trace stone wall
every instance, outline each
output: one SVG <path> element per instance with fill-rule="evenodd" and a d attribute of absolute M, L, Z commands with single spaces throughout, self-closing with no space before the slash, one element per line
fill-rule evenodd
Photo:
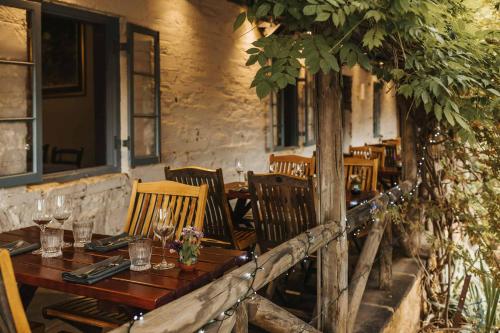
<path fill-rule="evenodd" d="M 106 0 L 66 0 L 62 1 L 47 1 L 92 11 L 120 18 L 120 40 L 126 42 L 126 22 L 133 23 L 160 31 L 161 93 L 161 128 L 162 164 L 130 169 L 127 148 L 121 147 L 121 169 L 123 173 L 82 179 L 66 183 L 53 183 L 4 189 L 0 189 L 0 231 L 30 225 L 30 207 L 36 197 L 47 196 L 57 191 L 71 192 L 75 200 L 75 218 L 79 219 L 97 216 L 96 231 L 110 233 L 119 231 L 123 224 L 128 201 L 131 179 L 139 178 L 148 181 L 164 179 L 163 168 L 167 165 L 174 167 L 196 165 L 211 168 L 223 167 L 225 180 L 233 180 L 237 178 L 234 168 L 235 158 L 242 159 L 245 169 L 260 172 L 266 170 L 270 146 L 270 109 L 267 101 L 260 102 L 249 86 L 258 66 L 245 67 L 246 51 L 255 39 L 259 37 L 259 31 L 246 24 L 235 33 L 232 32 L 232 25 L 241 8 L 233 3 L 221 0 L 144 0 L 140 1 Z M 353 134 L 361 142 L 371 142 L 372 119 L 366 116 L 373 107 L 368 88 L 364 103 L 353 102 L 353 115 L 363 115 L 353 119 Z M 127 73 L 127 58 L 125 52 L 120 52 L 120 110 L 121 140 L 128 138 Z M 352 70 L 353 80 L 358 83 L 363 80 L 372 83 L 372 76 L 359 70 Z M 291 153 L 311 155 L 315 147 L 311 146 L 278 153 Z M 0 113 L 7 100 L 0 89 Z M 0 159 L 5 142 L 0 131 Z M 3 38 L 4 29 L 0 29 L 0 42 Z M 9 17 L 13 14 L 0 13 Z"/>

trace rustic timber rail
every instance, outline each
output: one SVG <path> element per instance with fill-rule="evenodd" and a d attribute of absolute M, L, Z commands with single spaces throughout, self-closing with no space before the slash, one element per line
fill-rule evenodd
<path fill-rule="evenodd" d="M 347 212 L 346 230 L 337 233 L 337 224 L 333 221 L 327 224 L 320 225 L 284 243 L 207 285 L 146 314 L 143 320 L 135 322 L 131 331 L 135 333 L 156 332 L 195 332 L 200 330 L 204 332 L 247 332 L 249 322 L 271 332 L 319 332 L 315 328 L 268 300 L 258 295 L 248 298 L 249 290 L 256 291 L 286 272 L 306 256 L 355 230 L 368 220 L 372 218 L 377 211 L 384 211 L 390 203 L 394 203 L 404 194 L 414 190 L 413 184 L 408 181 Z M 387 224 L 388 218 L 375 218 L 364 245 L 348 289 L 349 301 L 348 331 L 352 332 L 368 277 Z M 113 333 L 128 332 L 130 326 L 126 324 L 112 331 Z M 232 316 L 223 315 L 227 309 L 234 309 Z M 337 302 L 333 297 L 328 302 Z M 383 253 L 382 258 L 387 257 Z"/>

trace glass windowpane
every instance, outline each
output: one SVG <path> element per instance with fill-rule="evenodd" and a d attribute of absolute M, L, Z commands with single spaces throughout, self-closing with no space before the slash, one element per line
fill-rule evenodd
<path fill-rule="evenodd" d="M 134 152 L 136 157 L 144 157 L 155 156 L 156 154 L 155 148 L 156 144 L 155 135 L 155 119 L 150 118 L 134 117 Z"/>
<path fill-rule="evenodd" d="M 151 115 L 155 114 L 155 82 L 154 78 L 140 75 L 134 75 L 134 115 Z"/>
<path fill-rule="evenodd" d="M 4 176 L 21 174 L 31 172 L 33 171 L 32 154 L 32 127 L 31 122 L 0 122 L 0 150 L 0 176 Z"/>
<path fill-rule="evenodd" d="M 133 33 L 134 51 L 134 61 L 133 65 L 135 73 L 154 74 L 154 53 L 155 45 L 154 36 L 146 35 L 138 33 Z"/>
<path fill-rule="evenodd" d="M 2 84 L 0 84 L 0 118 L 12 118 L 31 117 L 32 113 L 31 67 L 27 66 L 23 66 L 6 64 L 0 64 L 0 76 L 2 79 Z M 0 45 L 0 51 L 2 48 Z"/>
<path fill-rule="evenodd" d="M 2 32 L 0 35 L 0 59 L 6 60 L 29 61 L 29 50 L 28 46 L 30 43 L 28 38 L 29 34 L 28 15 L 27 10 L 0 5 L 0 31 Z"/>

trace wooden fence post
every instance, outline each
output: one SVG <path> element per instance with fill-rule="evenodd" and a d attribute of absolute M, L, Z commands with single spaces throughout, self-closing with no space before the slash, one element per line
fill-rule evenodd
<path fill-rule="evenodd" d="M 389 215 L 384 218 L 387 220 L 384 234 L 382 240 L 379 252 L 380 252 L 380 262 L 379 283 L 379 287 L 381 290 L 390 291 L 392 287 L 392 257 L 393 253 L 392 240 L 392 225 Z"/>
<path fill-rule="evenodd" d="M 340 77 L 338 73 L 323 74 L 319 73 L 316 81 L 317 85 L 318 131 L 317 144 L 319 176 L 319 218 L 321 224 L 330 223 L 337 223 L 335 233 L 345 233 L 319 252 L 321 270 L 321 276 L 318 276 L 318 290 L 319 308 L 317 312 L 319 317 L 318 326 L 322 332 L 347 333 L 348 297 L 347 291 L 348 283 L 348 247 L 346 233 L 346 217 L 344 176 L 342 142 L 342 123 Z"/>

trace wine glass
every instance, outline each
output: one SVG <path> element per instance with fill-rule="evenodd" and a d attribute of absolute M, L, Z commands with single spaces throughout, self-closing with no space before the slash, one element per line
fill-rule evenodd
<path fill-rule="evenodd" d="M 297 163 L 294 169 L 295 176 L 300 177 L 304 177 L 304 164 L 300 163 Z"/>
<path fill-rule="evenodd" d="M 41 198 L 35 200 L 35 206 L 34 210 L 32 214 L 32 220 L 40 229 L 41 236 L 45 231 L 46 225 L 51 222 L 52 218 L 47 203 L 45 199 Z M 42 252 L 41 248 L 32 252 L 34 254 L 41 254 Z"/>
<path fill-rule="evenodd" d="M 235 162 L 235 169 L 238 174 L 239 181 L 241 184 L 241 174 L 243 173 L 244 169 L 243 170 L 243 165 L 240 159 L 236 159 Z"/>
<path fill-rule="evenodd" d="M 276 164 L 271 162 L 269 164 L 269 172 L 271 173 L 275 173 L 276 171 Z"/>
<path fill-rule="evenodd" d="M 165 255 L 166 245 L 167 241 L 170 240 L 174 233 L 175 228 L 174 224 L 170 223 L 171 217 L 171 208 L 158 208 L 156 216 L 156 221 L 154 227 L 154 234 L 161 240 L 162 244 L 162 259 L 161 263 L 153 265 L 153 269 L 158 270 L 165 270 L 170 269 L 175 267 L 175 264 L 167 262 Z"/>
<path fill-rule="evenodd" d="M 70 218 L 71 214 L 71 199 L 65 195 L 59 194 L 61 195 L 57 195 L 53 198 L 52 205 L 52 210 L 53 218 L 59 223 L 61 228 L 63 228 L 64 223 Z M 62 247 L 65 248 L 71 247 L 72 245 L 71 243 L 63 241 Z"/>

